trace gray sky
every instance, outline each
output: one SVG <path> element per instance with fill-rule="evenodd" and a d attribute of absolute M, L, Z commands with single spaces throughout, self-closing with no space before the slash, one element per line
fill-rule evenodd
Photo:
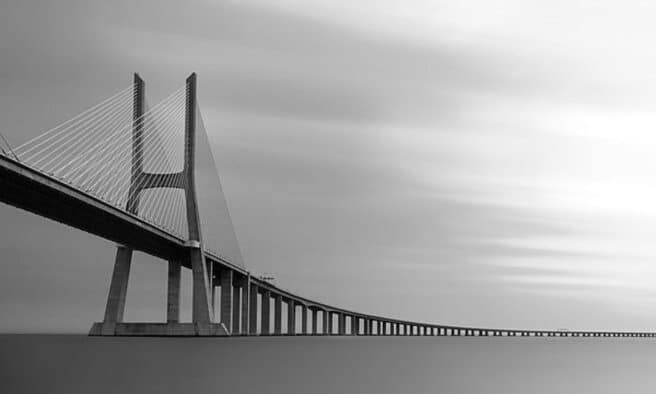
<path fill-rule="evenodd" d="M 97 2 L 82 1 L 34 2 L 4 0 L 0 14 L 0 129 L 15 146 L 71 117 L 129 84 L 135 70 L 147 80 L 149 101 L 156 102 L 178 86 L 191 71 L 199 72 L 201 108 L 247 268 L 256 273 L 274 273 L 279 285 L 312 298 L 361 311 L 432 322 L 535 328 L 637 329 L 654 327 L 656 249 L 650 239 L 656 228 L 655 133 L 656 57 L 651 49 L 656 6 L 645 2 L 486 1 L 276 1 Z M 0 237 L 0 251 L 4 267 L 0 280 L 0 331 L 85 331 L 102 316 L 115 250 L 111 243 L 7 206 L 0 206 Z M 153 258 L 137 256 L 128 294 L 127 319 L 164 319 L 166 264 Z"/>

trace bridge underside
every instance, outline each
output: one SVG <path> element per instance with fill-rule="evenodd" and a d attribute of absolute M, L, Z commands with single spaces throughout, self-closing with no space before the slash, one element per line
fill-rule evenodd
<path fill-rule="evenodd" d="M 184 242 L 161 230 L 64 183 L 53 179 L 4 156 L 0 155 L 0 201 L 71 226 L 112 241 L 166 260 L 183 258 L 185 250 Z"/>

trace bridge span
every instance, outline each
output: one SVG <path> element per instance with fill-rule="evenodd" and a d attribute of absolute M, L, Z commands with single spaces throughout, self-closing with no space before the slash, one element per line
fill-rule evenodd
<path fill-rule="evenodd" d="M 206 247 L 203 241 L 195 192 L 196 75 L 192 74 L 181 91 L 169 97 L 166 103 L 146 111 L 144 103 L 144 83 L 137 74 L 128 90 L 89 110 L 87 114 L 10 152 L 0 152 L 0 201 L 118 243 L 115 262 L 103 321 L 93 324 L 89 335 L 120 336 L 235 336 L 250 335 L 481 336 L 524 337 L 655 337 L 655 332 L 640 332 L 529 330 L 458 326 L 402 320 L 344 309 L 298 295 L 280 288 Z M 125 322 L 123 317 L 133 251 L 140 251 L 168 261 L 167 321 L 159 323 Z M 175 139 L 170 136 L 175 127 L 170 118 L 184 113 L 182 161 L 177 171 L 170 164 L 164 148 L 148 148 Z M 192 269 L 193 287 L 193 313 L 191 322 L 180 322 L 181 269 Z M 101 122 L 112 133 L 123 130 L 129 142 L 121 141 L 119 134 L 97 137 L 89 129 L 92 122 Z M 154 189 L 161 194 L 174 188 L 184 194 L 184 201 L 169 197 L 146 200 L 143 192 Z M 131 112 L 131 119 L 126 128 L 115 121 L 127 107 Z M 147 159 L 165 164 L 146 170 Z"/>

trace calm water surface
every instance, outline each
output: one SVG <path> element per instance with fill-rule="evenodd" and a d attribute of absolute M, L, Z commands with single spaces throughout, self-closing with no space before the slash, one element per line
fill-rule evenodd
<path fill-rule="evenodd" d="M 437 393 L 647 393 L 656 391 L 656 340 L 583 338 L 575 339 L 539 338 L 483 338 L 377 337 L 361 338 L 339 337 L 257 338 L 95 338 L 71 335 L 0 335 L 0 393 L 201 393 L 391 393 L 396 394 Z"/>

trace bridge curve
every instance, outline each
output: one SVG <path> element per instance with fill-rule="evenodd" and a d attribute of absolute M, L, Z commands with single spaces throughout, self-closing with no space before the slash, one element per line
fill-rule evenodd
<path fill-rule="evenodd" d="M 204 246 L 201 237 L 193 183 L 193 162 L 196 105 L 195 94 L 195 73 L 187 79 L 185 106 L 185 164 L 182 172 L 148 173 L 142 169 L 144 128 L 143 81 L 135 74 L 133 112 L 132 167 L 137 156 L 138 168 L 132 171 L 128 200 L 125 209 L 84 189 L 81 185 L 24 161 L 12 151 L 10 156 L 4 149 L 0 151 L 0 201 L 117 243 L 118 247 L 104 320 L 92 326 L 90 335 L 224 336 L 247 335 L 368 335 L 575 337 L 655 337 L 655 332 L 531 330 L 457 326 L 404 320 L 364 313 L 335 306 L 299 295 L 278 287 Z M 160 323 L 129 323 L 123 321 L 123 317 L 131 257 L 134 249 L 168 261 L 167 321 Z M 180 188 L 186 192 L 186 207 L 189 229 L 187 238 L 138 213 L 139 200 L 138 192 L 148 188 Z M 193 314 L 191 323 L 180 322 L 180 289 L 182 268 L 191 269 L 193 274 Z M 221 301 L 215 304 L 217 291 Z"/>

